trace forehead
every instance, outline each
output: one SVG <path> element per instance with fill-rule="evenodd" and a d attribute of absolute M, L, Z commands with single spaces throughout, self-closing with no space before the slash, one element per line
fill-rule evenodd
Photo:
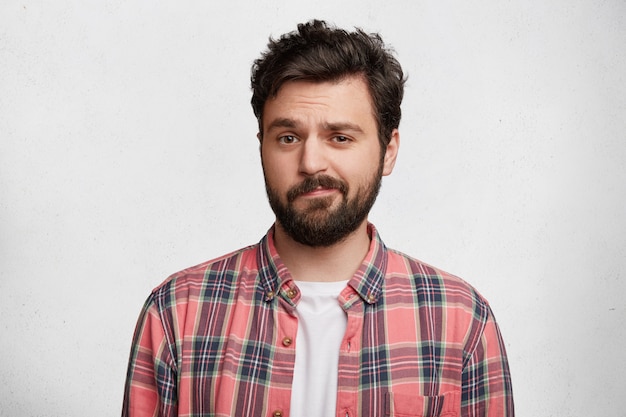
<path fill-rule="evenodd" d="M 376 124 L 371 96 L 367 83 L 362 76 L 351 76 L 335 81 L 314 82 L 305 80 L 289 81 L 284 83 L 274 97 L 269 98 L 265 104 L 263 118 L 263 126 L 270 126 L 275 119 L 282 118 L 288 118 L 296 121 L 315 120 L 320 123 L 337 122 L 356 122 L 367 125 Z"/>

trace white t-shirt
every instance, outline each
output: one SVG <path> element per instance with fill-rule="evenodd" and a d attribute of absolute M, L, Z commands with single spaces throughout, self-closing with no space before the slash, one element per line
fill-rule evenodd
<path fill-rule="evenodd" d="M 339 349 L 347 326 L 347 316 L 341 307 L 337 298 L 342 290 L 346 287 L 348 281 L 330 282 L 311 282 L 297 281 L 297 285 L 301 292 L 301 298 L 296 309 L 299 321 L 296 339 L 296 356 L 292 389 L 290 417 L 326 417 L 335 415 L 337 392 L 337 384 Z"/>

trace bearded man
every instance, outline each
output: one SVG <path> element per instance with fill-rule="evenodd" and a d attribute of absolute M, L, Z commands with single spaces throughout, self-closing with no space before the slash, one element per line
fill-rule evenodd
<path fill-rule="evenodd" d="M 398 61 L 377 34 L 368 34 L 358 28 L 352 33 L 313 19 L 270 43 L 252 70 L 252 106 L 259 125 L 258 141 L 269 203 L 277 219 L 259 243 L 172 275 L 151 293 L 139 319 L 131 353 L 122 416 L 151 416 L 325 416 L 357 417 L 366 416 L 514 416 L 509 370 L 503 341 L 489 305 L 469 283 L 385 246 L 368 217 L 384 177 L 392 172 L 399 149 L 399 126 L 405 77 Z"/>

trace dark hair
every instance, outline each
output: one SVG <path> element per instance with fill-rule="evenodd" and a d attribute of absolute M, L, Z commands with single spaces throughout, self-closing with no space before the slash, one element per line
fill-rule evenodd
<path fill-rule="evenodd" d="M 251 103 L 262 135 L 262 118 L 265 103 L 270 97 L 274 97 L 284 82 L 296 80 L 307 80 L 315 82 L 336 81 L 348 76 L 362 75 L 368 84 L 378 126 L 378 135 L 383 149 L 388 144 L 393 130 L 399 126 L 405 79 L 401 66 L 395 58 L 391 49 L 386 47 L 379 34 L 368 34 L 358 28 L 353 33 L 327 25 L 325 21 L 313 20 L 298 25 L 297 30 L 283 35 L 277 40 L 270 38 L 268 49 L 252 65 L 251 84 L 253 93 Z"/>

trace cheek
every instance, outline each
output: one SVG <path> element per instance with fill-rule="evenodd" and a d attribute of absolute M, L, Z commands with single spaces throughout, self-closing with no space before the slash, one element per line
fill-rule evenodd
<path fill-rule="evenodd" d="M 352 182 L 354 185 L 368 183 L 378 170 L 380 160 L 377 158 L 373 158 L 369 155 L 363 155 L 359 158 L 340 161 L 342 162 L 336 165 L 337 174 L 345 180 Z"/>
<path fill-rule="evenodd" d="M 262 144 L 260 150 L 261 159 L 264 166 L 269 170 L 276 170 L 276 167 L 282 167 L 287 163 L 287 159 L 284 153 L 279 152 L 272 148 L 268 145 Z"/>
<path fill-rule="evenodd" d="M 274 189 L 286 188 L 290 184 L 296 181 L 295 176 L 297 176 L 297 167 L 295 167 L 292 160 L 284 154 L 269 152 L 265 152 L 261 148 L 261 161 L 266 179 Z"/>
<path fill-rule="evenodd" d="M 269 160 L 264 160 L 264 171 L 265 179 L 269 186 L 277 192 L 283 193 L 282 192 L 289 188 L 287 175 L 284 169 L 281 169 L 281 165 L 276 164 Z"/>
<path fill-rule="evenodd" d="M 264 153 L 263 148 L 261 148 L 261 161 L 265 176 L 269 178 L 269 177 L 273 178 L 275 176 L 274 171 L 277 169 L 275 168 L 278 164 L 274 157 L 272 157 L 271 153 L 265 152 Z"/>
<path fill-rule="evenodd" d="M 362 165 L 360 169 L 349 172 L 344 171 L 343 179 L 347 181 L 350 188 L 349 195 L 354 196 L 364 191 L 368 191 L 374 184 L 379 172 L 379 165 L 380 161 L 378 160 L 371 162 L 365 170 Z"/>

